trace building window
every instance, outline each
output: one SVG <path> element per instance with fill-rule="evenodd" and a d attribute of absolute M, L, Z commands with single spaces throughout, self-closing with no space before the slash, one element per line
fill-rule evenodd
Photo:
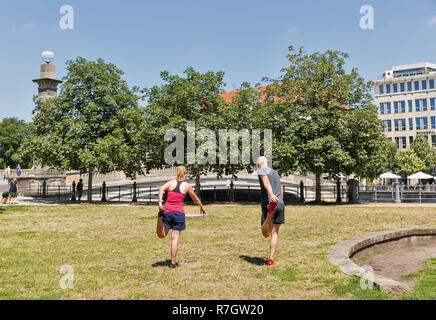
<path fill-rule="evenodd" d="M 379 87 L 379 92 L 380 94 L 384 94 L 384 87 L 385 86 L 381 85 Z"/>
<path fill-rule="evenodd" d="M 396 113 L 394 114 L 399 113 L 399 102 L 394 102 L 394 113 Z"/>
<path fill-rule="evenodd" d="M 386 86 L 386 92 L 387 94 L 391 93 L 391 86 L 392 85 L 388 84 Z"/>
<path fill-rule="evenodd" d="M 395 131 L 402 131 L 400 129 L 399 122 L 400 120 L 399 119 L 395 119 L 394 121 L 395 125 Z"/>
<path fill-rule="evenodd" d="M 432 135 L 431 138 L 432 143 L 432 147 L 436 147 L 436 135 Z"/>
<path fill-rule="evenodd" d="M 427 99 L 423 99 L 421 100 L 422 106 L 422 111 L 427 111 Z"/>
<path fill-rule="evenodd" d="M 432 116 L 431 119 L 431 129 L 436 129 L 436 117 L 434 116 Z"/>
<path fill-rule="evenodd" d="M 416 118 L 416 130 L 421 130 L 421 118 Z"/>
<path fill-rule="evenodd" d="M 396 93 L 398 92 L 398 85 L 399 84 L 395 83 L 393 85 L 393 92 Z"/>
<path fill-rule="evenodd" d="M 409 92 L 412 91 L 412 82 L 408 82 L 407 85 L 408 90 Z"/>
<path fill-rule="evenodd" d="M 400 90 L 401 92 L 405 92 L 405 83 L 400 83 Z"/>
<path fill-rule="evenodd" d="M 384 121 L 385 127 L 385 132 L 391 132 L 392 130 L 392 124 L 391 120 L 386 120 Z"/>
<path fill-rule="evenodd" d="M 413 131 L 414 130 L 413 125 L 413 118 L 409 118 L 409 131 Z"/>
<path fill-rule="evenodd" d="M 409 108 L 408 109 L 409 113 L 412 113 L 413 111 L 413 101 L 411 100 L 409 100 L 408 103 Z"/>
<path fill-rule="evenodd" d="M 429 82 L 429 87 L 430 89 L 434 89 L 435 87 L 435 83 L 434 79 L 430 79 Z"/>
<path fill-rule="evenodd" d="M 385 104 L 384 103 L 380 103 L 380 114 L 383 115 L 385 114 Z"/>
<path fill-rule="evenodd" d="M 401 131 L 405 131 L 407 130 L 406 127 L 406 119 L 401 119 Z"/>
<path fill-rule="evenodd" d="M 421 111 L 420 102 L 420 100 L 415 100 L 415 111 L 417 112 Z"/>
<path fill-rule="evenodd" d="M 396 142 L 398 148 L 402 150 L 405 149 L 406 149 L 406 137 L 399 137 L 395 138 Z"/>
<path fill-rule="evenodd" d="M 409 146 L 411 146 L 413 144 L 414 138 L 413 136 L 409 136 Z"/>
<path fill-rule="evenodd" d="M 427 90 L 427 84 L 426 80 L 422 80 L 422 88 L 420 89 L 424 90 Z"/>
<path fill-rule="evenodd" d="M 391 114 L 391 102 L 387 102 L 389 103 L 386 103 L 386 114 Z"/>
<path fill-rule="evenodd" d="M 430 98 L 430 107 L 431 111 L 432 111 L 436 110 L 436 104 L 435 106 L 436 98 Z"/>
<path fill-rule="evenodd" d="M 423 119 L 423 130 L 427 130 L 428 128 L 428 118 L 426 117 L 421 118 Z"/>
<path fill-rule="evenodd" d="M 415 91 L 419 91 L 419 81 L 415 81 L 414 83 L 415 89 Z"/>
<path fill-rule="evenodd" d="M 400 104 L 401 102 L 401 113 L 405 113 L 406 112 L 405 109 L 405 101 L 401 101 Z"/>

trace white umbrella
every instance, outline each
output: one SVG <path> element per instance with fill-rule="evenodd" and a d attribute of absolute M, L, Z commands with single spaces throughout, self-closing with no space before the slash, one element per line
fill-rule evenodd
<path fill-rule="evenodd" d="M 399 179 L 403 178 L 390 172 L 387 173 L 381 174 L 379 178 L 386 179 Z"/>
<path fill-rule="evenodd" d="M 419 173 L 416 173 L 410 176 L 408 176 L 408 179 L 413 179 L 426 180 L 433 179 L 433 176 L 426 174 L 422 172 L 417 172 Z"/>

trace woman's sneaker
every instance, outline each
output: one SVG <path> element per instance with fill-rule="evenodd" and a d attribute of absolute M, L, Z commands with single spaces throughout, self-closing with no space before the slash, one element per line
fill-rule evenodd
<path fill-rule="evenodd" d="M 272 260 L 268 260 L 268 266 L 272 267 L 273 266 L 275 265 L 274 261 Z"/>

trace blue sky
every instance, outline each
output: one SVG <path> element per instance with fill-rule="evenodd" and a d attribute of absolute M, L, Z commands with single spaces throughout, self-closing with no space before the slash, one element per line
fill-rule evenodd
<path fill-rule="evenodd" d="M 303 46 L 309 52 L 331 49 L 348 52 L 350 56 L 347 67 L 357 67 L 366 80 L 374 80 L 393 65 L 427 61 L 436 63 L 436 0 L 333 0 L 329 1 L 313 0 L 298 1 L 288 0 L 259 1 L 255 0 L 185 0 L 161 0 L 157 1 L 139 0 L 110 1 L 106 0 L 28 0 L 12 1 L 0 0 L 0 37 L 2 44 L 0 55 L 0 118 L 15 116 L 30 122 L 34 105 L 32 98 L 37 92 L 37 86 L 31 80 L 39 77 L 40 53 L 45 50 L 55 51 L 58 78 L 65 76 L 65 61 L 80 56 L 90 59 L 102 58 L 115 64 L 125 72 L 124 78 L 132 85 L 147 87 L 161 83 L 160 72 L 166 69 L 172 73 L 180 73 L 189 65 L 200 71 L 224 71 L 228 91 L 238 87 L 244 80 L 253 83 L 260 82 L 264 76 L 276 77 L 285 64 L 288 45 Z M 359 26 L 361 5 L 373 5 L 375 16 L 375 30 L 362 30 Z M 59 12 L 62 5 L 71 5 L 74 10 L 74 30 L 62 30 L 58 24 L 62 16 Z"/>

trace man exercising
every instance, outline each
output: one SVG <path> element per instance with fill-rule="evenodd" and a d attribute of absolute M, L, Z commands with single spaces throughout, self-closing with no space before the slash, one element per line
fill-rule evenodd
<path fill-rule="evenodd" d="M 270 248 L 270 254 L 268 262 L 268 266 L 274 266 L 274 257 L 278 244 L 278 234 L 281 225 L 285 223 L 285 207 L 283 199 L 283 189 L 280 182 L 280 176 L 276 171 L 268 167 L 267 158 L 265 157 L 259 157 L 257 161 L 258 175 L 261 188 L 261 205 L 262 209 L 261 226 L 262 233 L 265 238 L 271 237 Z"/>

